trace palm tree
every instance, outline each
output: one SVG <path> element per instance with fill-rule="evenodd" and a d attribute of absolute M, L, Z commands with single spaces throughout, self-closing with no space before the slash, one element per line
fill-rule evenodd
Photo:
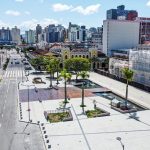
<path fill-rule="evenodd" d="M 60 65 L 61 59 L 60 58 L 56 58 L 55 62 L 56 64 L 56 68 L 57 76 L 57 80 L 56 84 L 58 85 L 59 83 L 58 79 L 59 75 L 58 76 L 60 69 Z"/>
<path fill-rule="evenodd" d="M 82 101 L 80 107 L 82 107 L 83 115 L 85 112 L 84 111 L 84 107 L 86 107 L 86 105 L 84 105 L 84 86 L 85 82 L 83 82 L 82 87 Z M 79 73 L 78 76 L 79 76 L 84 80 L 88 78 L 89 78 L 89 74 L 85 71 L 83 71 Z"/>
<path fill-rule="evenodd" d="M 53 86 L 52 83 L 52 79 L 54 72 L 55 74 L 56 67 L 56 63 L 55 58 L 49 57 L 51 58 L 45 59 L 46 69 L 49 73 L 50 75 L 50 88 L 54 87 Z"/>
<path fill-rule="evenodd" d="M 61 73 L 59 77 L 60 79 L 62 77 L 64 80 L 65 89 L 64 92 L 65 96 L 64 103 L 64 107 L 66 107 L 67 102 L 68 104 L 67 97 L 67 81 L 70 80 L 71 80 L 72 74 L 67 72 L 67 71 L 65 68 L 62 72 L 61 70 Z"/>
<path fill-rule="evenodd" d="M 134 72 L 133 71 L 126 67 L 123 69 L 122 70 L 122 71 L 126 80 L 126 95 L 125 100 L 126 98 L 125 105 L 127 109 L 128 95 L 128 87 L 130 80 L 131 82 L 134 74 Z"/>

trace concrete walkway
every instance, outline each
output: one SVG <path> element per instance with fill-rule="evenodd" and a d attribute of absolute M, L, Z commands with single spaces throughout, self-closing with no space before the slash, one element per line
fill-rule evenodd
<path fill-rule="evenodd" d="M 90 77 L 89 79 L 94 82 L 99 84 L 107 88 L 116 93 L 125 97 L 126 85 L 126 84 L 120 82 L 107 77 L 101 75 L 93 72 L 90 73 Z M 150 93 L 146 92 L 134 87 L 130 86 L 129 87 L 129 99 L 133 100 L 133 101 L 138 103 L 144 106 L 149 108 L 150 110 Z"/>

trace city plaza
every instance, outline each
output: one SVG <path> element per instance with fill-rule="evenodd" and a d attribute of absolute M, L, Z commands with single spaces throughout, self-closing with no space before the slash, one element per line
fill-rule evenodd
<path fill-rule="evenodd" d="M 110 116 L 91 118 L 87 118 L 87 116 L 82 113 L 82 108 L 80 107 L 81 101 L 81 89 L 73 88 L 73 85 L 69 84 L 67 86 L 67 91 L 69 95 L 70 100 L 67 106 L 71 111 L 73 117 L 73 121 L 61 122 L 55 123 L 51 123 L 46 120 L 44 115 L 44 111 L 55 110 L 59 109 L 60 105 L 64 99 L 63 89 L 64 85 L 63 81 L 59 81 L 58 88 L 56 85 L 56 81 L 53 81 L 53 85 L 59 89 L 49 89 L 49 81 L 45 77 L 49 75 L 40 75 L 41 79 L 47 84 L 33 84 L 32 82 L 33 78 L 39 76 L 29 74 L 27 83 L 26 81 L 19 84 L 18 87 L 20 91 L 18 105 L 20 105 L 18 112 L 20 121 L 27 122 L 29 121 L 29 117 L 28 104 L 30 108 L 30 118 L 32 121 L 31 123 L 39 124 L 45 145 L 46 149 L 63 150 L 97 150 L 101 149 L 108 150 L 112 149 L 117 150 L 125 149 L 132 150 L 149 150 L 150 148 L 149 142 L 150 136 L 150 118 L 148 117 L 150 113 L 149 109 L 150 107 L 150 101 L 149 103 L 150 94 L 133 87 L 129 86 L 129 99 L 134 102 L 146 108 L 145 110 L 132 113 L 127 113 L 123 114 L 110 108 L 110 101 L 104 98 L 91 93 L 87 90 L 85 90 L 85 110 L 93 109 L 93 100 L 96 100 L 96 105 L 110 113 Z M 90 80 L 102 86 L 104 91 L 110 90 L 122 96 L 126 95 L 125 94 L 125 90 L 126 86 L 125 84 L 103 76 L 93 72 L 90 72 L 89 80 Z M 44 88 L 46 92 L 42 98 L 47 98 L 46 93 L 49 93 L 49 99 L 41 99 L 40 94 Z M 29 104 L 25 96 L 23 95 L 27 95 L 27 85 L 29 85 Z M 50 94 L 55 93 L 52 95 Z"/>

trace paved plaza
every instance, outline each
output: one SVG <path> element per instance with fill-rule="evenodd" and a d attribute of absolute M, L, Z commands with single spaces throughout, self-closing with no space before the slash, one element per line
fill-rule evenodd
<path fill-rule="evenodd" d="M 150 150 L 150 143 L 149 145 L 150 137 L 150 110 L 140 111 L 134 113 L 126 114 L 122 114 L 110 108 L 110 101 L 102 97 L 93 95 L 87 96 L 85 98 L 85 110 L 89 110 L 93 109 L 93 100 L 97 100 L 97 106 L 109 112 L 111 116 L 92 118 L 88 118 L 82 114 L 82 110 L 80 106 L 81 102 L 81 97 L 71 97 L 70 103 L 66 105 L 70 109 L 73 116 L 73 121 L 54 123 L 48 123 L 44 116 L 44 111 L 55 110 L 59 108 L 60 104 L 63 100 L 63 93 L 61 97 L 56 97 L 59 99 L 46 99 L 41 102 L 37 100 L 31 100 L 29 104 L 30 104 L 30 112 L 31 118 L 33 123 L 40 121 L 40 126 L 43 122 L 45 125 L 41 126 L 41 130 L 46 146 L 51 145 L 51 149 L 56 150 L 101 150 L 99 149 L 108 150 L 121 150 L 122 146 L 120 142 L 116 138 L 121 136 L 121 141 L 124 146 L 125 150 Z M 90 75 L 90 80 L 101 85 L 102 86 L 107 88 L 118 94 L 123 95 L 125 94 L 125 84 L 119 82 L 97 74 L 92 72 Z M 150 108 L 150 94 L 135 88 L 129 86 L 129 98 L 134 101 Z M 21 104 L 22 113 L 22 117 L 21 121 L 28 121 L 29 119 L 27 108 L 28 110 L 28 105 L 27 101 L 22 101 Z M 49 82 L 46 82 L 46 84 L 40 85 L 36 85 L 37 88 L 45 88 L 49 86 Z M 32 84 L 32 80 L 34 76 L 29 76 L 29 80 L 27 83 L 25 82 L 22 84 Z M 20 82 L 19 90 L 26 90 L 27 87 L 22 85 Z M 49 136 L 48 137 L 49 143 L 46 143 L 45 135 Z M 63 83 L 60 83 L 59 87 L 63 89 Z M 46 81 L 43 74 L 42 79 Z M 34 91 L 34 86 L 30 88 Z M 68 90 L 72 87 L 70 84 Z M 54 85 L 57 83 L 54 81 Z M 46 128 L 43 130 L 42 127 Z M 43 132 L 46 131 L 46 133 Z"/>

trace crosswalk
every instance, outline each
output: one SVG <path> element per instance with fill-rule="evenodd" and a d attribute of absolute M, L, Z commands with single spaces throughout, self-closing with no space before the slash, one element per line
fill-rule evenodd
<path fill-rule="evenodd" d="M 4 75 L 3 77 L 6 78 L 11 78 L 24 77 L 25 76 L 25 72 L 21 70 L 7 70 Z"/>

